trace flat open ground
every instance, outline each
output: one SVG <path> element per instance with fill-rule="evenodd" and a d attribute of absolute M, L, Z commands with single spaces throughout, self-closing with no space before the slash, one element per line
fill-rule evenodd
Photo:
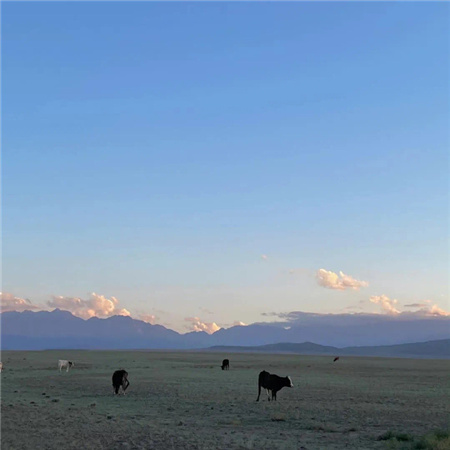
<path fill-rule="evenodd" d="M 434 429 L 448 429 L 449 414 L 448 410 L 450 361 L 343 357 L 334 364 L 332 357 L 285 355 L 191 353 L 185 352 L 105 351 L 70 351 L 14 352 L 4 351 L 2 355 L 4 370 L 1 376 L 2 410 L 1 450 L 52 449 L 334 449 L 348 448 L 367 449 L 386 448 L 389 444 L 376 438 L 388 431 L 407 433 L 419 437 Z M 295 388 L 284 388 L 278 394 L 278 402 L 269 402 L 262 393 L 260 402 L 256 403 L 258 374 L 263 369 L 281 376 L 290 375 Z M 112 396 L 111 378 L 113 371 L 122 367 L 128 371 L 131 384 L 126 396 Z M 68 373 L 57 371 L 57 359 L 69 359 L 75 361 L 75 368 Z M 222 371 L 219 366 L 224 357 L 230 358 L 230 371 Z"/>

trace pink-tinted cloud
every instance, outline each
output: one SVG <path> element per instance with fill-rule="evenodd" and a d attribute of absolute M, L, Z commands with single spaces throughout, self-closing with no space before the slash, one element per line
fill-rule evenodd
<path fill-rule="evenodd" d="M 365 281 L 361 281 L 357 280 L 351 276 L 345 274 L 340 270 L 339 275 L 331 271 L 328 271 L 324 269 L 319 269 L 316 274 L 317 280 L 320 285 L 327 288 L 337 290 L 348 290 L 346 289 L 358 290 L 363 287 L 367 287 L 369 284 Z"/>
<path fill-rule="evenodd" d="M 109 299 L 102 295 L 101 296 L 93 292 L 88 300 L 74 297 L 53 296 L 51 301 L 48 302 L 48 306 L 70 311 L 70 312 L 79 317 L 86 319 L 93 317 L 98 317 L 103 318 L 115 315 L 121 315 L 130 316 L 130 311 L 118 307 L 119 302 L 117 298 L 113 297 Z"/>
<path fill-rule="evenodd" d="M 234 321 L 232 326 L 247 326 L 247 324 L 241 321 Z"/>
<path fill-rule="evenodd" d="M 386 313 L 395 315 L 400 314 L 406 316 L 410 315 L 428 317 L 439 317 L 450 316 L 450 312 L 445 310 L 441 308 L 436 304 L 432 304 L 431 300 L 427 300 L 415 303 L 407 304 L 403 307 L 412 308 L 420 308 L 414 311 L 399 311 L 395 305 L 398 305 L 398 301 L 394 299 L 391 299 L 385 295 L 380 296 L 374 296 L 370 297 L 370 301 L 373 303 L 379 304 Z"/>
<path fill-rule="evenodd" d="M 399 302 L 395 299 L 391 299 L 385 295 L 380 295 L 382 296 L 372 296 L 371 295 L 370 300 L 372 303 L 379 304 L 383 310 L 384 311 L 389 314 L 396 315 L 394 314 L 398 314 L 401 312 L 399 310 L 395 308 L 395 305 Z"/>
<path fill-rule="evenodd" d="M 29 299 L 19 298 L 21 297 L 15 297 L 13 294 L 4 292 L 6 293 L 0 293 L 1 309 L 2 312 L 11 311 L 17 311 L 21 312 L 27 310 L 34 310 L 41 309 L 41 307 L 33 304 Z"/>
<path fill-rule="evenodd" d="M 140 314 L 138 317 L 138 319 L 148 323 L 154 325 L 159 318 L 156 316 L 152 314 Z"/>
<path fill-rule="evenodd" d="M 416 304 L 421 306 L 421 308 L 416 311 L 414 311 L 411 313 L 417 315 L 430 316 L 450 316 L 450 312 L 446 311 L 435 304 L 430 304 L 432 303 L 428 300 L 423 303 Z"/>
<path fill-rule="evenodd" d="M 266 260 L 268 260 L 268 256 L 264 254 L 262 254 L 261 257 L 261 259 Z"/>
<path fill-rule="evenodd" d="M 189 317 L 184 319 L 186 320 L 184 321 L 189 322 L 189 325 L 185 327 L 192 331 L 203 331 L 209 334 L 211 334 L 219 330 L 222 327 L 218 326 L 215 322 L 202 322 L 200 318 L 196 317 Z"/>
<path fill-rule="evenodd" d="M 450 316 L 450 312 L 448 311 L 446 311 L 436 305 L 432 305 L 429 309 L 429 313 L 430 315 L 441 316 Z"/>

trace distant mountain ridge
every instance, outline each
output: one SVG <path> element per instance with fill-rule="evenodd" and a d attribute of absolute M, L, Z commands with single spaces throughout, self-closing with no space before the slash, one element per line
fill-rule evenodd
<path fill-rule="evenodd" d="M 282 342 L 294 345 L 316 342 L 312 346 L 329 346 L 333 349 L 341 347 L 368 346 L 377 346 L 432 341 L 450 338 L 450 317 L 441 317 L 435 318 L 408 316 L 399 318 L 381 315 L 323 315 L 308 313 L 297 313 L 298 320 L 289 322 L 256 323 L 248 326 L 235 326 L 227 329 L 223 328 L 210 335 L 204 332 L 190 332 L 182 334 L 161 325 L 154 325 L 125 316 L 114 316 L 104 319 L 95 317 L 85 320 L 75 316 L 69 312 L 56 309 L 50 312 L 44 311 L 5 312 L 1 314 L 1 349 L 6 350 L 38 350 L 62 348 L 83 349 L 202 349 L 214 346 L 245 346 L 277 345 Z"/>
<path fill-rule="evenodd" d="M 126 316 L 113 316 L 106 319 L 102 319 L 95 317 L 85 320 L 75 316 L 69 312 L 56 309 L 50 312 L 46 311 L 34 312 L 28 311 L 20 312 L 8 312 L 2 313 L 1 343 L 2 349 L 33 350 L 60 348 L 100 349 L 141 348 L 188 348 L 196 345 L 200 336 L 193 332 L 186 335 L 184 342 L 180 341 L 180 334 L 161 325 L 154 325 Z"/>
<path fill-rule="evenodd" d="M 258 346 L 212 346 L 204 351 L 211 351 L 233 353 L 285 353 L 305 355 L 322 355 L 345 356 L 363 356 L 398 357 L 423 358 L 450 359 L 450 339 L 432 341 L 382 346 L 372 346 L 350 347 L 339 348 L 330 346 L 323 346 L 309 342 L 301 343 L 281 343 Z"/>

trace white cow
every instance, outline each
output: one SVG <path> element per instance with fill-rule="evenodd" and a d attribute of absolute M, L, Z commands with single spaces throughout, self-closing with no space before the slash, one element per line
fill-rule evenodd
<path fill-rule="evenodd" d="M 66 372 L 68 372 L 70 368 L 74 366 L 74 363 L 70 361 L 66 360 L 58 360 L 58 366 L 60 373 L 63 368 L 66 368 Z"/>

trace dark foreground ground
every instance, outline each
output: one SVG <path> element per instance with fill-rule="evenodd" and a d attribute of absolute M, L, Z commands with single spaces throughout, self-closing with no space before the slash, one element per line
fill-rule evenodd
<path fill-rule="evenodd" d="M 75 449 L 335 449 L 420 448 L 419 437 L 438 429 L 449 431 L 449 381 L 450 361 L 343 357 L 333 364 L 333 357 L 285 355 L 186 353 L 165 352 L 77 351 L 12 352 L 1 352 L 4 369 L 1 378 L 2 407 L 1 422 L 1 450 Z M 266 395 L 256 404 L 258 373 L 263 369 L 281 376 L 290 375 L 295 386 L 278 392 L 278 402 L 268 402 Z M 131 384 L 126 396 L 112 396 L 111 378 L 113 371 L 121 368 L 128 370 Z M 57 359 L 69 359 L 75 361 L 75 368 L 68 373 L 57 372 Z M 433 444 L 429 448 L 450 449 L 450 440 L 444 437 Z M 224 357 L 230 358 L 230 371 L 222 371 L 219 366 Z"/>

